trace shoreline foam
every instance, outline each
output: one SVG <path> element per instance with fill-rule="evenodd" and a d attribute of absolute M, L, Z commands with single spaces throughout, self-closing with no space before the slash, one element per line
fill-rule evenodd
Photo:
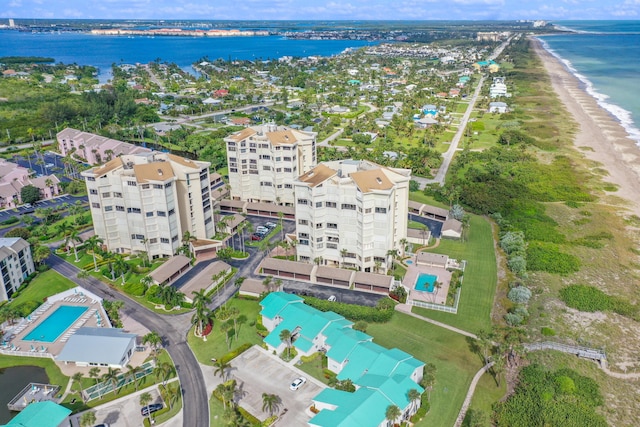
<path fill-rule="evenodd" d="M 579 127 L 573 141 L 574 145 L 586 158 L 600 163 L 609 174 L 604 180 L 615 184 L 619 187 L 617 191 L 606 193 L 626 200 L 625 206 L 636 215 L 640 216 L 639 196 L 640 192 L 640 149 L 635 140 L 631 139 L 626 130 L 618 119 L 600 105 L 597 99 L 587 92 L 582 81 L 569 71 L 565 63 L 551 52 L 546 49 L 541 40 L 532 37 L 534 49 L 549 75 L 553 89 L 567 110 L 573 117 Z M 587 146 L 588 150 L 580 149 Z"/>

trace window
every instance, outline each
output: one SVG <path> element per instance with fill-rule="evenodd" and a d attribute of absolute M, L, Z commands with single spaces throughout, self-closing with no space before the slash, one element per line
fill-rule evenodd
<path fill-rule="evenodd" d="M 292 184 L 284 184 L 284 188 L 288 189 L 292 189 L 293 188 Z"/>
<path fill-rule="evenodd" d="M 127 212 L 130 213 L 141 213 L 141 209 L 140 208 L 136 208 L 130 207 L 131 208 L 127 208 Z"/>
<path fill-rule="evenodd" d="M 300 219 L 298 220 L 298 224 L 303 225 L 308 225 L 308 220 Z"/>
<path fill-rule="evenodd" d="M 327 239 L 328 242 L 337 243 L 339 243 L 339 238 L 337 237 L 328 236 Z"/>
<path fill-rule="evenodd" d="M 303 205 L 308 205 L 309 203 L 307 199 L 298 199 L 297 202 L 298 204 Z"/>
<path fill-rule="evenodd" d="M 93 177 L 87 177 L 87 181 L 91 181 L 91 182 L 95 181 L 95 178 Z"/>
<path fill-rule="evenodd" d="M 166 244 L 170 243 L 169 239 L 167 238 L 162 238 L 160 239 L 161 243 L 165 243 Z"/>
<path fill-rule="evenodd" d="M 167 216 L 165 211 L 157 211 L 157 216 L 161 217 L 165 217 Z"/>
<path fill-rule="evenodd" d="M 271 167 L 269 166 L 263 166 L 263 170 L 266 171 L 270 171 L 271 169 Z"/>
<path fill-rule="evenodd" d="M 133 187 L 137 186 L 137 183 L 134 181 L 127 181 L 127 185 L 130 186 L 135 186 Z"/>
<path fill-rule="evenodd" d="M 323 224 L 321 223 L 316 223 L 315 228 L 317 229 L 321 229 L 323 228 Z"/>
<path fill-rule="evenodd" d="M 309 234 L 307 233 L 298 233 L 298 237 L 301 238 L 309 239 L 307 238 L 309 238 Z"/>
<path fill-rule="evenodd" d="M 274 159 L 278 162 L 281 161 L 281 157 L 277 157 Z"/>
<path fill-rule="evenodd" d="M 151 238 L 149 241 L 150 244 L 156 244 L 158 241 L 158 239 L 156 238 Z"/>
<path fill-rule="evenodd" d="M 92 203 L 92 207 L 95 208 L 100 208 L 100 204 L 98 203 Z"/>
<path fill-rule="evenodd" d="M 292 169 L 290 168 L 285 167 L 284 170 L 284 172 L 288 172 L 288 173 L 292 172 Z"/>
<path fill-rule="evenodd" d="M 175 214 L 175 209 L 170 209 L 168 213 L 170 216 Z"/>
<path fill-rule="evenodd" d="M 104 208 L 105 212 L 112 211 L 113 211 L 113 206 L 105 206 Z"/>
<path fill-rule="evenodd" d="M 262 186 L 271 187 L 274 185 L 270 182 L 261 182 L 260 185 Z"/>
<path fill-rule="evenodd" d="M 372 210 L 371 208 L 367 208 L 366 210 L 365 208 L 365 213 L 368 214 L 369 214 L 373 211 Z"/>
<path fill-rule="evenodd" d="M 301 245 L 308 246 L 309 244 L 309 240 L 305 239 L 301 239 L 300 241 L 299 239 L 299 244 Z"/>
<path fill-rule="evenodd" d="M 364 260 L 364 262 L 369 262 L 371 261 L 371 257 L 369 256 L 370 257 L 365 257 Z"/>
<path fill-rule="evenodd" d="M 102 197 L 105 198 L 109 198 L 111 197 L 111 193 L 109 192 L 104 192 L 106 193 L 102 193 Z"/>
<path fill-rule="evenodd" d="M 338 205 L 334 202 L 325 202 L 325 206 L 329 208 L 336 208 L 337 206 Z"/>
<path fill-rule="evenodd" d="M 125 211 L 124 206 L 116 206 L 116 211 L 120 211 L 123 212 Z"/>
<path fill-rule="evenodd" d="M 118 192 L 114 192 L 113 195 L 115 197 L 122 198 L 122 196 L 123 198 L 122 193 Z"/>
<path fill-rule="evenodd" d="M 172 184 L 171 182 L 167 182 L 169 183 L 165 183 L 164 186 L 166 188 L 170 188 Z"/>
<path fill-rule="evenodd" d="M 318 243 L 323 241 L 323 237 L 318 237 L 317 239 L 316 237 L 316 242 L 318 242 Z"/>
<path fill-rule="evenodd" d="M 174 235 L 171 240 L 173 241 L 171 242 L 176 242 L 178 240 L 178 236 L 176 235 Z"/>
<path fill-rule="evenodd" d="M 387 213 L 387 209 L 385 208 L 380 208 L 376 207 L 375 209 L 375 213 L 381 213 L 385 214 Z"/>
<path fill-rule="evenodd" d="M 271 160 L 271 156 L 269 155 L 261 155 L 260 158 L 264 160 Z"/>
<path fill-rule="evenodd" d="M 350 204 L 341 204 L 341 208 L 344 210 L 356 210 L 356 205 Z"/>
<path fill-rule="evenodd" d="M 336 223 L 327 223 L 327 228 L 330 229 L 337 229 L 338 227 Z"/>
<path fill-rule="evenodd" d="M 142 187 L 142 189 L 149 189 L 150 187 L 150 185 L 148 184 L 144 184 L 140 187 Z"/>
<path fill-rule="evenodd" d="M 97 195 L 98 193 L 99 192 L 95 189 L 91 189 L 90 188 L 89 193 L 93 195 Z"/>
<path fill-rule="evenodd" d="M 144 240 L 144 235 L 136 234 L 131 234 L 131 239 L 134 240 Z"/>
<path fill-rule="evenodd" d="M 153 217 L 154 213 L 155 212 L 146 212 L 146 217 Z"/>
<path fill-rule="evenodd" d="M 156 189 L 163 189 L 163 185 L 159 184 L 153 184 L 153 188 Z"/>
<path fill-rule="evenodd" d="M 284 158 L 283 156 L 283 160 L 289 162 L 292 160 L 291 157 L 289 157 L 285 156 Z"/>
<path fill-rule="evenodd" d="M 326 245 L 327 249 L 337 249 L 337 244 L 331 243 L 327 243 Z"/>

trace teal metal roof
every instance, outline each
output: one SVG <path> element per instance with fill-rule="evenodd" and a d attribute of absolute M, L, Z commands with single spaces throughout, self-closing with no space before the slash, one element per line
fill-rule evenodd
<path fill-rule="evenodd" d="M 58 427 L 68 416 L 72 411 L 51 401 L 43 401 L 41 402 L 35 402 L 30 404 L 3 427 Z"/>
<path fill-rule="evenodd" d="M 270 319 L 272 319 L 284 308 L 291 303 L 302 303 L 303 299 L 296 295 L 279 292 L 270 292 L 260 303 L 263 309 L 260 314 Z"/>
<path fill-rule="evenodd" d="M 324 400 L 323 391 L 312 400 L 319 402 L 325 402 L 333 405 L 338 406 L 334 411 L 324 409 L 309 421 L 310 425 L 325 427 L 341 426 L 350 427 L 363 427 L 378 426 L 385 418 L 386 408 L 393 403 L 381 393 L 376 390 L 367 388 L 360 388 L 356 392 L 352 393 L 341 391 L 335 391 L 336 395 L 329 395 L 330 400 Z"/>
<path fill-rule="evenodd" d="M 370 341 L 357 344 L 348 356 L 348 361 L 337 377 L 340 380 L 350 379 L 357 384 L 359 378 L 363 375 L 367 373 L 369 368 L 378 357 L 385 349 L 379 345 Z"/>

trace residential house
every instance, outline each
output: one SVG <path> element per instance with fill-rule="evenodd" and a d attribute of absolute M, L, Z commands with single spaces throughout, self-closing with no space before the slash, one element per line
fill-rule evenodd
<path fill-rule="evenodd" d="M 506 113 L 508 107 L 506 103 L 502 102 L 491 102 L 489 105 L 489 110 L 487 110 L 491 113 L 500 113 L 498 114 Z"/>
<path fill-rule="evenodd" d="M 127 365 L 135 350 L 137 339 L 137 334 L 128 333 L 121 329 L 101 327 L 81 327 L 75 333 L 71 335 L 60 353 L 55 359 L 59 362 L 64 362 L 65 364 L 74 363 L 77 367 L 96 366 L 124 369 Z"/>
<path fill-rule="evenodd" d="M 146 148 L 94 134 L 71 128 L 66 128 L 56 135 L 60 152 L 63 156 L 72 155 L 92 165 L 100 164 L 109 161 L 117 156 L 124 155 L 142 153 L 148 153 L 152 151 Z"/>

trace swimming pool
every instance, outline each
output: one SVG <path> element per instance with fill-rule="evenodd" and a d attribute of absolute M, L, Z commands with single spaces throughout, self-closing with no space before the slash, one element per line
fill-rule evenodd
<path fill-rule="evenodd" d="M 437 280 L 437 276 L 423 273 L 419 273 L 414 288 L 415 290 L 425 292 L 433 292 L 435 287 L 435 283 Z"/>
<path fill-rule="evenodd" d="M 60 306 L 27 335 L 22 339 L 26 341 L 54 342 L 65 331 L 79 318 L 88 310 L 88 307 L 80 306 Z"/>
<path fill-rule="evenodd" d="M 413 261 L 411 260 L 407 260 L 404 262 L 408 265 L 412 265 L 413 263 Z"/>

